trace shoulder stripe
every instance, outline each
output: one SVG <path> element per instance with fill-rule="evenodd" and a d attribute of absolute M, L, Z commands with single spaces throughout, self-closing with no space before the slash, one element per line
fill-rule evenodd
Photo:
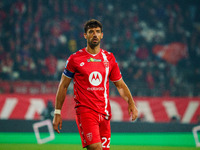
<path fill-rule="evenodd" d="M 108 117 L 110 115 L 108 109 L 107 111 L 108 107 L 107 109 L 108 105 L 108 97 L 107 90 L 108 90 L 106 85 L 107 83 L 108 76 L 109 72 L 109 65 L 105 67 L 105 73 L 106 71 L 104 85 L 105 91 L 104 91 L 105 105 L 105 111 Z M 103 55 L 104 62 L 108 62 L 107 57 L 104 52 L 105 51 L 102 51 L 102 55 Z"/>

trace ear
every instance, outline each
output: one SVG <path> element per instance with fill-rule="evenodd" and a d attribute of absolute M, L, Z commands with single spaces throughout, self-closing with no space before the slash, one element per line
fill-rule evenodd
<path fill-rule="evenodd" d="M 103 37 L 103 33 L 102 31 L 101 38 L 102 40 Z"/>
<path fill-rule="evenodd" d="M 84 38 L 87 39 L 87 35 L 88 34 L 84 33 Z"/>

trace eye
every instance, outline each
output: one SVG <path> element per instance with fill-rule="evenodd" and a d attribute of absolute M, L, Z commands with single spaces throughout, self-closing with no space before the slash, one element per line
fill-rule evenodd
<path fill-rule="evenodd" d="M 93 33 L 94 31 L 93 30 L 89 30 L 89 34 Z"/>

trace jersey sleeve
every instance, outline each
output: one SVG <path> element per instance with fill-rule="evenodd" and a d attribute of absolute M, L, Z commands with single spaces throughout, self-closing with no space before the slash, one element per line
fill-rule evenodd
<path fill-rule="evenodd" d="M 118 64 L 113 54 L 110 55 L 112 55 L 111 62 L 111 69 L 110 76 L 109 77 L 112 82 L 115 82 L 121 79 L 122 77 Z"/>
<path fill-rule="evenodd" d="M 70 56 L 66 62 L 65 68 L 63 74 L 68 77 L 71 78 L 73 78 L 75 73 L 75 65 L 74 60 L 72 56 Z"/>

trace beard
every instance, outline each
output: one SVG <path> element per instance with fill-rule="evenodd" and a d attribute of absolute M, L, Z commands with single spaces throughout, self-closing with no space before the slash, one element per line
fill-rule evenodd
<path fill-rule="evenodd" d="M 94 42 L 94 39 L 90 40 L 92 41 L 88 41 L 89 46 L 93 49 L 94 48 L 100 44 L 100 40 L 99 42 L 98 38 L 96 42 Z"/>

